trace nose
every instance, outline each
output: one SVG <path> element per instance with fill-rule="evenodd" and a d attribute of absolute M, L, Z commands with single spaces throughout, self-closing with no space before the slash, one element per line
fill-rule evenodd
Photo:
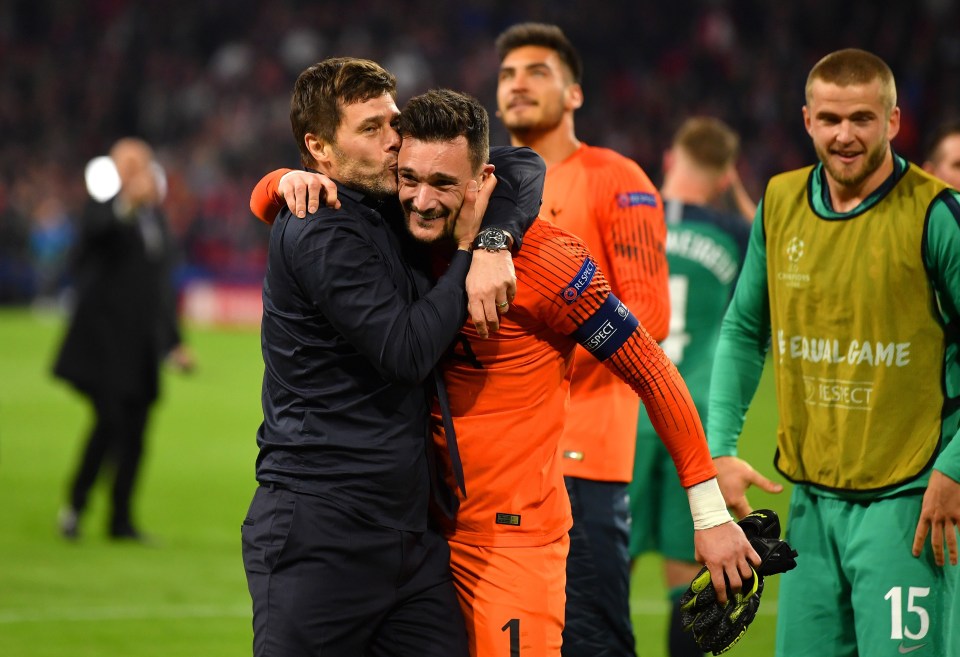
<path fill-rule="evenodd" d="M 509 87 L 512 91 L 524 90 L 527 86 L 527 75 L 522 71 L 518 71 L 510 78 Z"/>
<path fill-rule="evenodd" d="M 525 74 L 521 71 L 513 71 L 508 74 L 501 76 L 498 81 L 498 92 L 503 93 L 511 94 L 525 89 L 527 87 Z"/>
<path fill-rule="evenodd" d="M 422 184 L 417 187 L 413 198 L 414 208 L 418 213 L 428 213 L 435 209 L 437 204 L 435 195 L 431 186 Z"/>
<path fill-rule="evenodd" d="M 386 137 L 385 142 L 385 150 L 389 151 L 398 152 L 402 141 L 401 137 L 393 125 L 388 125 L 385 133 Z"/>
<path fill-rule="evenodd" d="M 836 138 L 838 142 L 845 143 L 850 143 L 853 139 L 853 127 L 851 121 L 844 119 L 838 125 L 838 129 Z"/>

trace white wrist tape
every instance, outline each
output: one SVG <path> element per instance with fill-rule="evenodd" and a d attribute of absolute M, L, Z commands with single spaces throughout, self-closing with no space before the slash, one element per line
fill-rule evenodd
<path fill-rule="evenodd" d="M 695 530 L 708 529 L 725 523 L 732 520 L 720 491 L 717 480 L 715 477 L 685 489 L 687 493 Z"/>

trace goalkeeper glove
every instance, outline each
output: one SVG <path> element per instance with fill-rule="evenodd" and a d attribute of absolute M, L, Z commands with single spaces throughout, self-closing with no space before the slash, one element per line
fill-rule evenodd
<path fill-rule="evenodd" d="M 744 581 L 741 590 L 736 593 L 728 590 L 728 601 L 722 606 L 718 604 L 710 573 L 706 567 L 702 568 L 680 600 L 681 621 L 685 630 L 690 631 L 701 650 L 719 655 L 727 651 L 740 640 L 757 613 L 763 588 L 763 577 L 784 572 L 795 567 L 797 553 L 784 541 L 779 539 L 780 526 L 777 514 L 771 510 L 757 510 L 746 516 L 738 523 L 754 549 L 762 559 L 760 565 L 753 570 L 752 576 Z"/>

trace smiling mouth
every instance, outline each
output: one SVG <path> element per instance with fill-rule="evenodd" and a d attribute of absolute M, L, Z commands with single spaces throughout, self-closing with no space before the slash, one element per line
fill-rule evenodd
<path fill-rule="evenodd" d="M 446 217 L 446 213 L 442 214 L 428 213 L 424 214 L 412 208 L 406 208 L 406 211 L 409 217 L 412 218 L 421 223 L 426 223 L 435 221 Z"/>
<path fill-rule="evenodd" d="M 832 155 L 843 160 L 853 160 L 863 155 L 863 152 L 855 152 L 853 153 L 836 151 L 832 151 Z"/>
<path fill-rule="evenodd" d="M 529 107 L 533 107 L 537 104 L 533 100 L 525 98 L 520 98 L 522 99 L 517 99 L 509 103 L 507 109 L 509 110 L 516 109 L 520 109 Z"/>

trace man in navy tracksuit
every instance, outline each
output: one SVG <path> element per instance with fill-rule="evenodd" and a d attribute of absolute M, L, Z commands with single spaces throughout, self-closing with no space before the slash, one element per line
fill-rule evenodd
<path fill-rule="evenodd" d="M 265 366 L 262 397 L 264 420 L 258 432 L 257 490 L 242 529 L 244 562 L 254 610 L 254 655 L 362 656 L 369 655 L 467 656 L 464 628 L 450 575 L 448 545 L 428 520 L 433 456 L 429 447 L 428 412 L 438 379 L 433 369 L 462 325 L 466 315 L 465 277 L 471 263 L 470 247 L 479 222 L 469 222 L 473 204 L 465 204 L 458 227 L 460 247 L 446 272 L 432 286 L 428 258 L 405 234 L 397 198 L 396 157 L 401 142 L 393 126 L 398 115 L 394 77 L 371 61 L 342 58 L 323 61 L 300 74 L 293 94 L 291 118 L 304 166 L 327 174 L 336 183 L 340 209 L 324 207 L 303 221 L 284 209 L 273 224 L 263 295 L 262 347 Z M 488 211 L 517 239 L 538 211 L 544 164 L 534 154 L 513 149 L 501 154 L 502 179 Z M 452 499 L 434 485 L 434 500 Z"/>

